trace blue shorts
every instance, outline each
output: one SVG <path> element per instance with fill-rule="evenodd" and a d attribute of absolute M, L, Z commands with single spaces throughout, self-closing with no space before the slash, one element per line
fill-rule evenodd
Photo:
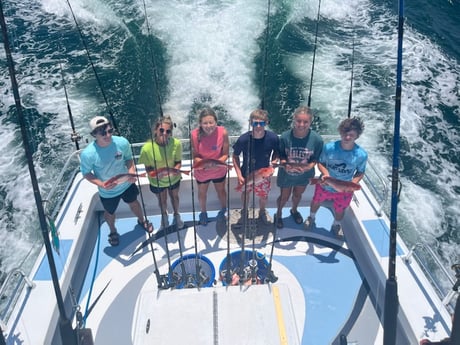
<path fill-rule="evenodd" d="M 121 198 L 122 200 L 128 204 L 133 202 L 138 199 L 137 198 L 138 193 L 139 195 L 139 190 L 136 184 L 132 183 L 121 195 L 111 198 L 104 198 L 100 196 L 100 199 L 105 210 L 107 212 L 110 214 L 114 214 L 119 204 Z"/>
<path fill-rule="evenodd" d="M 178 182 L 168 187 L 158 187 L 150 185 L 150 189 L 154 194 L 158 194 L 165 190 L 166 189 L 172 190 L 177 189 L 180 185 L 180 179 Z"/>

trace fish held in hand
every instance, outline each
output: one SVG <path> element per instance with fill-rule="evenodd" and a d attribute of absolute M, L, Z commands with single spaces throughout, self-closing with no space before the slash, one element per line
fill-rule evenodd
<path fill-rule="evenodd" d="M 125 173 L 123 174 L 119 174 L 107 180 L 103 183 L 103 187 L 105 188 L 111 185 L 117 185 L 126 182 L 131 179 L 141 177 L 145 177 L 147 173 L 135 174 L 129 173 Z"/>
<path fill-rule="evenodd" d="M 355 183 L 351 181 L 346 181 L 334 178 L 329 176 L 325 176 L 323 179 L 319 178 L 311 178 L 310 181 L 311 185 L 320 184 L 326 185 L 331 187 L 338 192 L 346 192 L 350 193 L 361 189 L 361 186 L 357 183 Z"/>
<path fill-rule="evenodd" d="M 234 167 L 231 165 L 216 159 L 204 159 L 193 165 L 193 169 L 196 170 L 209 170 L 218 168 L 225 167 L 228 169 L 232 169 Z"/>
<path fill-rule="evenodd" d="M 174 168 L 166 167 L 162 167 L 164 168 L 155 169 L 148 172 L 149 176 L 152 178 L 157 178 L 161 179 L 168 176 L 173 177 L 173 176 L 177 176 L 181 174 L 184 174 L 189 175 L 191 171 L 187 170 L 182 170 Z"/>
<path fill-rule="evenodd" d="M 263 181 L 264 179 L 268 179 L 272 176 L 274 172 L 274 168 L 272 166 L 268 166 L 270 167 L 261 168 L 250 173 L 248 177 L 245 179 L 246 183 L 236 186 L 235 190 L 240 192 L 244 189 L 245 184 L 247 188 L 254 186 L 252 185 L 257 185 Z"/>

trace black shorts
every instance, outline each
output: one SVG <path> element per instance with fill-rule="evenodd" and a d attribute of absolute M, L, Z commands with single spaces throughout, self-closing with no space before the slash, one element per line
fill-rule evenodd
<path fill-rule="evenodd" d="M 138 199 L 137 198 L 138 193 L 139 195 L 139 190 L 136 184 L 133 183 L 123 193 L 118 196 L 111 198 L 106 198 L 100 197 L 100 199 L 105 210 L 107 212 L 111 214 L 114 214 L 119 204 L 121 198 L 122 200 L 128 204 L 133 202 Z"/>
<path fill-rule="evenodd" d="M 216 183 L 220 183 L 225 181 L 227 175 L 224 175 L 223 177 L 215 179 L 212 179 L 204 181 L 200 181 L 196 180 L 197 184 L 206 184 L 210 182 Z"/>
<path fill-rule="evenodd" d="M 166 189 L 172 190 L 177 189 L 180 185 L 180 179 L 178 182 L 168 187 L 158 187 L 150 185 L 150 189 L 154 194 L 158 194 L 165 190 Z"/>

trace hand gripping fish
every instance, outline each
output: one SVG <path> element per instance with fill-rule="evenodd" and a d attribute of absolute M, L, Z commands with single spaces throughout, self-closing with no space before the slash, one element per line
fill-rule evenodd
<path fill-rule="evenodd" d="M 119 174 L 107 180 L 103 183 L 103 187 L 105 188 L 110 185 L 114 184 L 117 185 L 125 182 L 132 178 L 145 177 L 146 175 L 146 173 L 137 174 L 125 173 L 123 174 Z"/>
<path fill-rule="evenodd" d="M 190 170 L 182 170 L 170 167 L 165 167 L 161 168 L 149 171 L 148 173 L 150 177 L 155 178 L 161 179 L 168 176 L 172 176 L 170 177 L 181 175 L 179 174 L 184 174 L 188 175 L 190 174 Z"/>
<path fill-rule="evenodd" d="M 253 172 L 245 179 L 245 183 L 236 187 L 235 190 L 241 192 L 243 189 L 246 184 L 246 188 L 249 188 L 253 186 L 253 185 L 257 185 L 265 179 L 266 179 L 270 178 L 273 174 L 275 169 L 271 166 L 263 168 L 261 168 Z"/>
<path fill-rule="evenodd" d="M 313 185 L 318 184 L 324 184 L 329 186 L 336 190 L 338 192 L 346 192 L 350 193 L 361 189 L 361 186 L 357 183 L 355 183 L 351 181 L 346 181 L 334 178 L 329 176 L 324 176 L 323 180 L 320 178 L 311 178 L 309 182 Z"/>
<path fill-rule="evenodd" d="M 216 159 L 204 159 L 193 165 L 193 169 L 196 170 L 207 170 L 214 169 L 220 167 L 225 167 L 232 170 L 233 166 L 231 165 Z"/>

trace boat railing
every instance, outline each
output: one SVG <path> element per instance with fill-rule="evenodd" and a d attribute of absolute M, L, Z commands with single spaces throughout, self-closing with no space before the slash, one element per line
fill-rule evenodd
<path fill-rule="evenodd" d="M 453 288 L 457 282 L 450 271 L 446 269 L 445 264 L 443 264 L 432 248 L 426 244 L 422 243 L 417 243 L 412 246 L 407 254 L 403 259 L 407 264 L 411 263 L 412 258 L 416 258 L 415 259 L 430 281 L 436 292 L 442 301 L 442 302 L 452 313 L 455 307 L 455 297 L 457 293 Z"/>
<path fill-rule="evenodd" d="M 52 187 L 44 199 L 44 206 L 46 215 L 51 219 L 55 219 L 66 197 L 79 170 L 80 161 L 79 157 L 80 151 L 74 151 L 68 158 L 59 174 L 55 179 Z M 366 173 L 365 182 L 377 202 L 377 205 L 372 205 L 377 212 L 382 212 L 383 207 L 388 196 L 388 189 L 387 185 L 373 164 L 369 162 L 369 168 Z M 6 279 L 2 285 L 1 290 L 2 294 L 0 296 L 7 304 L 7 308 L 2 310 L 8 310 L 15 302 L 19 296 L 21 290 L 18 285 L 16 288 L 11 288 L 11 279 Z M 189 139 L 181 139 L 183 146 L 183 164 L 190 167 L 190 163 L 191 153 Z M 139 155 L 143 143 L 132 144 L 133 155 L 137 164 Z M 237 140 L 238 136 L 230 136 L 230 148 L 233 144 Z M 4 312 L 0 311 L 0 319 L 4 321 Z M 27 285 L 31 288 L 30 282 L 26 281 Z M 324 137 L 325 141 L 333 138 Z M 21 275 L 26 279 L 26 274 Z M 7 291 L 9 297 L 6 296 Z"/>
<path fill-rule="evenodd" d="M 46 196 L 43 200 L 45 211 L 48 216 L 53 219 L 55 218 L 66 196 L 69 191 L 75 177 L 79 171 L 80 164 L 79 155 L 81 150 L 77 151 L 74 151 L 68 158 L 57 177 L 53 186 Z"/>
<path fill-rule="evenodd" d="M 9 317 L 11 311 L 16 302 L 20 295 L 20 293 L 25 285 L 30 289 L 35 288 L 35 283 L 30 280 L 25 272 L 19 268 L 15 268 L 9 272 L 4 281 L 0 289 L 0 301 L 5 300 L 5 305 L 3 305 L 0 314 L 0 323 L 3 324 Z M 2 329 L 6 329 L 3 326 Z"/>

